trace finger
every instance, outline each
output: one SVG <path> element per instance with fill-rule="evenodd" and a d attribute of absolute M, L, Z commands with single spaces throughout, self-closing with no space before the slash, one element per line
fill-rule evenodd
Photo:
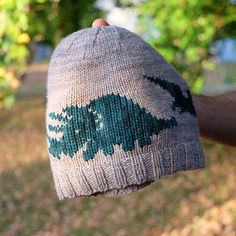
<path fill-rule="evenodd" d="M 97 19 L 93 21 L 92 26 L 92 27 L 105 26 L 109 26 L 108 22 L 107 22 L 103 19 Z"/>

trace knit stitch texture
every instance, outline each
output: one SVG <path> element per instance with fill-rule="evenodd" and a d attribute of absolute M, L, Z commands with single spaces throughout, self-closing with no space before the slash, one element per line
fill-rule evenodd
<path fill-rule="evenodd" d="M 179 171 L 198 169 L 206 166 L 199 138 L 197 119 L 190 92 L 185 82 L 172 66 L 168 64 L 160 54 L 138 36 L 120 27 L 108 26 L 80 30 L 64 38 L 55 49 L 51 58 L 48 74 L 46 119 L 47 139 L 49 158 L 56 190 L 59 200 L 81 196 L 94 196 L 99 195 L 112 196 L 130 193 L 146 186 L 165 175 L 169 175 Z"/>

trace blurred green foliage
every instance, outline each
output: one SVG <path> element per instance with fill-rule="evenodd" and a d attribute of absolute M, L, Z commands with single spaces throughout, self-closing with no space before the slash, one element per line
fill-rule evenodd
<path fill-rule="evenodd" d="M 30 24 L 29 27 L 29 35 L 33 42 L 42 41 L 49 44 L 53 46 L 63 37 L 73 32 L 86 27 L 90 27 L 93 20 L 97 17 L 102 15 L 102 12 L 96 8 L 95 4 L 96 0 L 30 0 L 30 6 L 29 16 L 28 20 Z"/>
<path fill-rule="evenodd" d="M 15 97 L 14 95 L 19 85 L 19 81 L 18 78 L 25 72 L 26 66 L 30 59 L 29 57 L 30 53 L 29 46 L 32 43 L 43 42 L 53 46 L 63 37 L 68 34 L 85 27 L 89 27 L 94 19 L 102 13 L 95 7 L 94 0 L 0 0 L 0 20 L 1 24 L 0 31 L 0 107 L 10 107 L 14 103 Z"/>
<path fill-rule="evenodd" d="M 213 53 L 214 42 L 217 40 L 232 37 L 236 37 L 236 6 L 233 1 L 225 0 L 220 1 L 208 0 L 201 1 L 197 0 L 169 0 L 167 1 L 153 0 L 142 1 L 139 12 L 140 16 L 141 27 L 149 43 L 153 46 L 172 64 L 176 67 L 176 68 L 188 82 L 191 88 L 195 93 L 200 92 L 204 82 L 204 78 L 203 73 L 205 69 L 212 68 L 213 64 L 210 64 L 209 59 Z"/>
<path fill-rule="evenodd" d="M 1 24 L 0 33 L 0 107 L 4 106 L 9 107 L 14 103 L 14 98 L 13 94 L 19 84 L 16 78 L 16 73 L 22 71 L 25 60 L 28 55 L 28 51 L 25 44 L 29 43 L 29 37 L 27 33 L 28 27 L 28 21 L 27 17 L 28 7 L 27 9 L 28 0 L 2 0 L 0 3 L 0 20 Z"/>

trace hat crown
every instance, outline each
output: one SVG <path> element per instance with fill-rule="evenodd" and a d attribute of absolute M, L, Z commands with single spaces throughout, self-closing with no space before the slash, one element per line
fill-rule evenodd
<path fill-rule="evenodd" d="M 84 80 L 89 80 L 86 77 L 88 71 L 93 70 L 103 72 L 107 71 L 105 78 L 110 72 L 121 70 L 125 67 L 128 68 L 133 66 L 135 70 L 139 70 L 139 74 L 149 74 L 146 72 L 150 72 L 156 76 L 161 77 L 169 78 L 176 81 L 175 82 L 180 83 L 184 86 L 185 83 L 172 66 L 168 65 L 168 70 L 164 64 L 167 63 L 163 57 L 153 48 L 137 35 L 121 27 L 109 26 L 104 27 L 89 28 L 80 30 L 62 39 L 55 49 L 51 58 L 48 76 L 48 89 L 52 88 L 61 83 L 70 82 L 75 79 L 81 82 Z M 81 76 L 72 76 L 69 70 L 80 72 L 84 72 L 85 75 Z M 152 62 L 152 65 L 147 66 L 147 62 Z M 151 72 L 155 70 L 155 73 Z"/>

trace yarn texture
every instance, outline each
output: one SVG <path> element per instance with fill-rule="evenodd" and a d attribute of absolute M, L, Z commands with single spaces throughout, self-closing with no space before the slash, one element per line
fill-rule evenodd
<path fill-rule="evenodd" d="M 51 57 L 48 74 L 47 87 L 46 126 L 49 159 L 56 191 L 59 199 L 98 195 L 111 196 L 128 194 L 146 186 L 165 175 L 169 175 L 182 171 L 204 168 L 205 161 L 199 137 L 199 131 L 195 109 L 192 101 L 191 94 L 186 83 L 173 67 L 167 63 L 159 53 L 135 34 L 123 28 L 112 26 L 105 26 L 80 30 L 66 37 L 58 44 Z"/>

